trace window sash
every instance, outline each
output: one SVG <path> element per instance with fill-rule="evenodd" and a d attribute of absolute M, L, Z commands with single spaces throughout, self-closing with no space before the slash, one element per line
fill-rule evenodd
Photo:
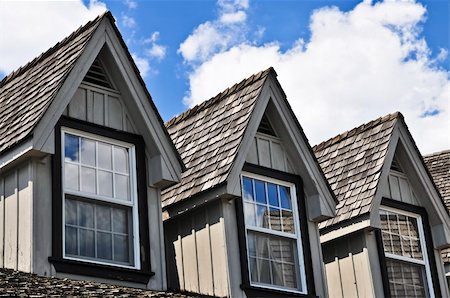
<path fill-rule="evenodd" d="M 273 229 L 249 225 L 245 222 L 245 208 L 243 208 L 245 229 L 247 256 L 247 264 L 248 268 L 250 285 L 262 288 L 273 289 L 296 293 L 306 294 L 308 289 L 307 289 L 305 268 L 305 264 L 303 254 L 302 236 L 300 230 L 300 223 L 296 195 L 295 185 L 292 183 L 248 172 L 243 172 L 241 176 L 241 189 L 244 190 L 243 181 L 244 177 L 265 182 L 287 187 L 290 189 L 290 195 L 292 212 L 294 224 L 294 233 L 290 233 L 274 230 Z M 256 233 L 254 232 L 264 235 L 284 238 L 289 241 L 294 240 L 296 245 L 295 268 L 297 276 L 297 288 L 293 288 L 275 285 L 273 284 L 256 282 L 252 281 L 249 247 L 249 233 Z M 242 204 L 245 205 L 244 194 L 242 196 Z"/>
<path fill-rule="evenodd" d="M 113 266 L 140 270 L 141 266 L 140 262 L 139 243 L 139 227 L 137 191 L 136 160 L 135 146 L 129 143 L 95 134 L 90 133 L 67 127 L 61 127 L 61 142 L 62 190 L 63 194 L 62 205 L 62 248 L 63 258 Z M 105 203 L 108 205 L 121 205 L 125 207 L 131 208 L 131 219 L 132 233 L 128 236 L 132 239 L 129 243 L 129 249 L 133 257 L 130 261 L 130 264 L 117 263 L 102 259 L 89 259 L 79 256 L 75 256 L 66 254 L 65 239 L 66 235 L 65 230 L 66 226 L 65 221 L 65 208 L 66 200 L 68 195 L 78 197 L 90 201 L 95 204 L 96 202 Z M 128 169 L 130 194 L 130 200 L 113 198 L 91 193 L 68 189 L 65 186 L 65 134 L 70 134 L 75 136 L 105 143 L 128 149 Z"/>
<path fill-rule="evenodd" d="M 398 261 L 402 262 L 409 263 L 416 265 L 420 265 L 425 267 L 426 283 L 425 287 L 427 288 L 430 298 L 435 298 L 433 284 L 430 265 L 428 257 L 428 251 L 424 231 L 422 217 L 418 214 L 413 213 L 408 211 L 398 209 L 386 206 L 381 206 L 379 211 L 385 211 L 414 218 L 416 219 L 417 223 L 417 227 L 420 245 L 422 253 L 422 259 L 419 259 L 385 252 L 385 257 L 394 261 Z M 383 230 L 381 228 L 381 234 L 383 234 Z"/>

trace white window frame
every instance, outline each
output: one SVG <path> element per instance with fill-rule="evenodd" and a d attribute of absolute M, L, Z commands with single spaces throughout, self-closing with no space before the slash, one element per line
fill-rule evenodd
<path fill-rule="evenodd" d="M 62 173 L 61 177 L 62 181 L 62 238 L 63 258 L 66 259 L 124 268 L 141 270 L 139 243 L 139 226 L 138 203 L 137 184 L 136 161 L 136 156 L 135 145 L 133 144 L 91 133 L 67 127 L 61 127 L 61 167 Z M 98 260 L 84 258 L 80 257 L 66 256 L 65 241 L 65 208 L 66 194 L 86 198 L 93 203 L 102 202 L 120 205 L 131 208 L 132 226 L 132 239 L 130 243 L 133 247 L 129 249 L 133 251 L 133 265 L 126 265 Z M 64 170 L 65 154 L 65 137 L 66 133 L 73 135 L 90 139 L 96 141 L 101 141 L 109 144 L 127 148 L 129 151 L 129 158 L 130 196 L 130 201 L 112 198 L 105 196 L 73 190 L 65 190 L 65 174 Z"/>
<path fill-rule="evenodd" d="M 306 277 L 306 272 L 301 231 L 300 226 L 300 220 L 298 212 L 297 197 L 296 188 L 294 183 L 289 182 L 249 172 L 241 172 L 241 194 L 243 191 L 243 177 L 260 180 L 266 182 L 288 187 L 290 190 L 295 234 L 288 233 L 259 227 L 249 226 L 245 223 L 245 208 L 243 208 L 244 219 L 245 239 L 246 243 L 247 265 L 249 274 L 248 278 L 251 286 L 266 289 L 279 290 L 299 294 L 307 294 L 308 292 Z M 277 236 L 296 240 L 297 252 L 298 272 L 299 276 L 297 276 L 298 282 L 300 282 L 302 286 L 302 290 L 297 290 L 290 288 L 267 284 L 252 282 L 250 273 L 251 271 L 249 259 L 248 230 L 265 234 Z M 242 196 L 243 206 L 244 204 L 244 197 Z"/>
<path fill-rule="evenodd" d="M 386 211 L 415 218 L 417 222 L 419 238 L 423 259 L 424 260 L 420 260 L 390 253 L 384 252 L 385 258 L 395 260 L 411 263 L 417 265 L 421 265 L 425 267 L 425 271 L 428 291 L 430 298 L 435 298 L 433 283 L 431 272 L 430 262 L 429 262 L 427 245 L 424 232 L 422 217 L 418 214 L 403 210 L 391 207 L 385 206 L 381 206 L 380 210 Z"/>

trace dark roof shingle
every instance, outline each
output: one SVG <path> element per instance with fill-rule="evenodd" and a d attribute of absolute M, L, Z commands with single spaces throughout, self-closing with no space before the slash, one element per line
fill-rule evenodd
<path fill-rule="evenodd" d="M 66 278 L 44 277 L 33 274 L 20 272 L 2 268 L 0 271 L 0 296 L 3 297 L 94 297 L 162 297 L 167 298 L 171 297 L 178 298 L 202 297 L 199 295 L 188 295 L 170 292 L 154 291 L 133 288 L 100 283 L 89 281 L 79 281 L 71 280 Z"/>
<path fill-rule="evenodd" d="M 182 175 L 182 179 L 180 183 L 163 191 L 162 196 L 163 207 L 185 200 L 193 195 L 219 185 L 224 182 L 227 178 L 238 151 L 246 128 L 256 101 L 262 89 L 263 84 L 270 73 L 275 73 L 272 67 L 250 77 L 227 89 L 213 98 L 198 105 L 167 122 L 166 126 L 173 141 L 187 169 Z"/>
<path fill-rule="evenodd" d="M 314 152 L 327 179 L 339 202 L 336 208 L 336 217 L 323 222 L 318 225 L 321 229 L 343 221 L 368 213 L 378 185 L 382 167 L 384 163 L 393 128 L 397 120 L 402 117 L 400 113 L 393 113 L 369 122 L 339 135 L 313 147 Z"/>
<path fill-rule="evenodd" d="M 79 57 L 101 21 L 105 17 L 112 17 L 110 13 L 106 13 L 80 28 L 48 50 L 24 66 L 18 69 L 7 76 L 0 82 L 0 153 L 23 140 L 30 135 L 33 129 L 48 107 L 56 95 L 70 71 Z"/>

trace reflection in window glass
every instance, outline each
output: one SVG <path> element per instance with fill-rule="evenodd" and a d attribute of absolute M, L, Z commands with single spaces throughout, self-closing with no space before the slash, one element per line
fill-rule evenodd
<path fill-rule="evenodd" d="M 422 240 L 419 231 L 422 227 L 418 223 L 419 217 L 414 217 L 388 210 L 380 210 L 380 216 L 383 248 L 386 256 L 386 264 L 389 282 L 389 287 L 392 297 L 429 297 L 428 284 L 426 276 L 426 270 L 429 270 L 429 264 L 424 261 L 424 256 L 422 250 Z"/>
<path fill-rule="evenodd" d="M 64 216 L 64 256 L 130 266 L 134 266 L 132 211 L 136 203 L 133 199 L 130 164 L 131 157 L 130 148 L 105 141 L 63 131 L 63 164 Z"/>
<path fill-rule="evenodd" d="M 296 231 L 294 219 L 294 213 L 291 192 L 291 188 L 286 186 L 264 181 L 259 179 L 242 176 L 242 183 L 244 216 L 246 228 L 248 261 L 250 279 L 252 284 L 257 285 L 267 285 L 298 290 L 302 289 L 299 273 L 299 264 L 297 248 L 297 239 L 299 236 Z"/>

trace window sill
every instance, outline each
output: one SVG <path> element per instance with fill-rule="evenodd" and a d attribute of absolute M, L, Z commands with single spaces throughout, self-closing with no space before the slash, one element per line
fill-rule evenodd
<path fill-rule="evenodd" d="M 154 272 L 149 272 L 140 270 L 136 270 L 99 264 L 95 264 L 81 261 L 70 260 L 52 257 L 49 257 L 49 262 L 53 264 L 57 272 L 64 273 L 80 275 L 84 275 L 109 279 L 134 282 L 136 283 L 147 284 L 149 280 L 154 274 Z"/>
<path fill-rule="evenodd" d="M 309 297 L 313 298 L 318 296 L 306 294 L 302 294 L 289 291 L 285 291 L 276 289 L 272 289 L 260 287 L 245 285 L 241 285 L 241 288 L 245 293 L 247 297 L 301 297 Z"/>

